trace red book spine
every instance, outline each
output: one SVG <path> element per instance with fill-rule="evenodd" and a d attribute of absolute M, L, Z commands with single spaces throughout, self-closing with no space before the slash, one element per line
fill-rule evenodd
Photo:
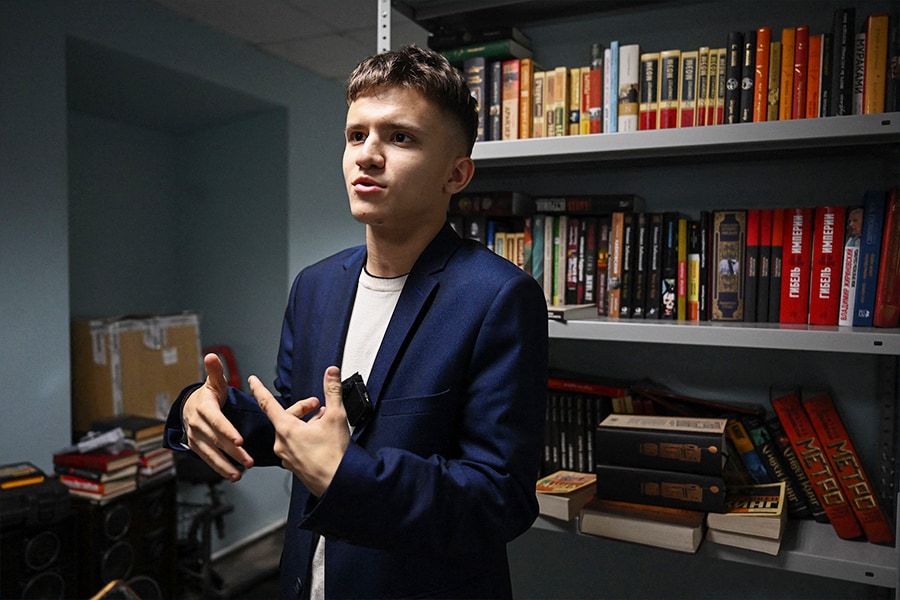
<path fill-rule="evenodd" d="M 585 393 L 599 396 L 618 397 L 626 396 L 630 394 L 629 388 L 611 383 L 607 383 L 580 381 L 551 376 L 548 379 L 548 389 L 581 393 Z"/>
<path fill-rule="evenodd" d="M 59 480 L 71 489 L 81 490 L 99 494 L 104 494 L 105 484 L 102 482 L 93 481 L 74 476 L 64 475 L 60 475 Z"/>
<path fill-rule="evenodd" d="M 891 190 L 886 209 L 878 277 L 877 281 L 873 322 L 874 327 L 898 327 L 900 323 L 900 190 L 896 187 Z"/>
<path fill-rule="evenodd" d="M 809 53 L 809 30 L 808 26 L 800 26 L 796 28 L 795 37 L 793 84 L 792 95 L 792 119 L 805 119 Z"/>
<path fill-rule="evenodd" d="M 831 466 L 821 443 L 797 394 L 791 393 L 771 400 L 771 403 L 800 462 L 809 479 L 818 498 L 838 536 L 843 539 L 854 539 L 863 536 L 862 529 L 844 495 L 843 489 Z"/>
<path fill-rule="evenodd" d="M 808 319 L 809 297 L 809 282 L 813 223 L 813 210 L 809 208 L 785 209 L 783 226 L 782 275 L 780 310 L 780 322 L 790 324 L 806 324 Z"/>
<path fill-rule="evenodd" d="M 757 30 L 755 60 L 753 122 L 767 121 L 768 103 L 768 90 L 771 31 L 770 27 L 762 27 Z"/>
<path fill-rule="evenodd" d="M 873 543 L 890 544 L 894 538 L 892 528 L 881 507 L 833 401 L 829 394 L 820 394 L 811 398 L 803 399 L 802 405 L 806 411 L 817 435 L 823 444 L 823 449 L 845 493 L 846 497 L 868 540 Z"/>
<path fill-rule="evenodd" d="M 815 209 L 815 221 L 810 282 L 809 325 L 838 325 L 840 302 L 843 244 L 846 206 L 823 206 Z"/>

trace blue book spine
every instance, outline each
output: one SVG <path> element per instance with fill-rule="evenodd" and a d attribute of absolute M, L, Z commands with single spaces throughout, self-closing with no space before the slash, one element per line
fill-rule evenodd
<path fill-rule="evenodd" d="M 873 322 L 877 280 L 880 258 L 880 250 L 882 239 L 887 192 L 882 190 L 870 190 L 865 193 L 863 224 L 860 238 L 858 262 L 858 273 L 856 297 L 854 305 L 853 326 L 864 327 L 873 327 Z"/>
<path fill-rule="evenodd" d="M 532 275 L 543 288 L 544 270 L 544 215 L 540 214 L 535 214 L 532 218 L 532 242 L 533 246 L 532 255 Z"/>

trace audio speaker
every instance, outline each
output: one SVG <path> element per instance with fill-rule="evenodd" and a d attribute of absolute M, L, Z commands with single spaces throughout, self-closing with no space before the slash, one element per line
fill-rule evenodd
<path fill-rule="evenodd" d="M 75 525 L 71 514 L 67 488 L 57 481 L 48 480 L 40 484 L 3 491 L 0 524 L 0 598 L 33 598 L 62 599 L 76 597 L 77 569 L 74 547 Z"/>
<path fill-rule="evenodd" d="M 175 590 L 176 556 L 176 522 L 175 479 L 171 478 L 165 481 L 139 488 L 133 493 L 114 499 L 107 504 L 100 505 L 95 503 L 73 499 L 78 517 L 78 539 L 82 546 L 79 585 L 81 596 L 89 597 L 100 591 L 105 585 L 114 580 L 124 580 L 144 600 L 153 600 L 173 597 Z"/>

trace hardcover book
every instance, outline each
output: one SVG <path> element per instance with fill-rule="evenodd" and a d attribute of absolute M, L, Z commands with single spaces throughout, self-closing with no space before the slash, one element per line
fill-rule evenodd
<path fill-rule="evenodd" d="M 725 511 L 721 513 L 708 513 L 707 518 L 707 526 L 712 529 L 775 539 L 781 539 L 786 525 L 788 513 L 786 506 L 785 486 L 783 482 L 733 487 L 726 490 Z"/>
<path fill-rule="evenodd" d="M 752 481 L 757 484 L 772 483 L 766 467 L 753 442 L 746 428 L 739 418 L 730 418 L 727 423 L 726 432 L 738 455 Z"/>
<path fill-rule="evenodd" d="M 463 70 L 467 85 L 472 95 L 476 101 L 478 116 L 478 125 L 476 141 L 486 141 L 485 135 L 488 112 L 488 104 L 487 100 L 489 91 L 488 84 L 488 60 L 485 56 L 470 57 L 464 61 Z"/>
<path fill-rule="evenodd" d="M 713 418 L 693 418 L 669 416 L 611 414 L 600 423 L 596 431 L 596 459 L 599 463 L 655 469 L 680 471 L 720 476 L 726 459 L 725 434 L 726 419 Z"/>
<path fill-rule="evenodd" d="M 752 119 L 754 123 L 768 120 L 768 108 L 769 104 L 768 95 L 771 40 L 771 29 L 767 27 L 762 27 L 756 30 L 756 41 L 753 95 L 753 112 Z"/>
<path fill-rule="evenodd" d="M 635 213 L 635 232 L 633 278 L 631 313 L 632 318 L 641 319 L 646 318 L 650 243 L 649 239 L 650 233 L 650 215 L 645 212 Z"/>
<path fill-rule="evenodd" d="M 743 33 L 739 31 L 731 31 L 727 37 L 727 50 L 725 67 L 724 120 L 726 124 L 740 123 L 741 109 L 740 105 L 741 99 L 741 82 L 743 58 Z"/>
<path fill-rule="evenodd" d="M 720 512 L 724 510 L 725 482 L 721 476 L 704 475 L 692 473 L 601 464 L 597 464 L 597 497 L 602 499 L 648 504 L 708 512 Z"/>
<path fill-rule="evenodd" d="M 774 539 L 713 529 L 707 529 L 706 540 L 714 544 L 725 545 L 763 553 L 771 555 L 777 555 L 780 549 L 781 543 L 781 539 Z"/>
<path fill-rule="evenodd" d="M 652 130 L 658 128 L 658 112 L 659 106 L 658 102 L 659 86 L 660 53 L 656 52 L 642 53 L 640 60 L 641 76 L 640 81 L 639 130 Z"/>
<path fill-rule="evenodd" d="M 638 212 L 644 210 L 645 200 L 640 196 L 632 194 L 595 194 L 582 196 L 540 196 L 534 199 L 534 210 L 541 213 L 607 216 L 616 211 L 629 211 Z"/>
<path fill-rule="evenodd" d="M 824 34 L 809 35 L 807 77 L 805 118 L 819 118 L 820 90 L 822 71 L 822 58 Z"/>
<path fill-rule="evenodd" d="M 796 28 L 789 27 L 782 30 L 781 41 L 781 60 L 779 94 L 780 95 L 779 106 L 779 120 L 792 120 L 794 63 L 796 35 Z"/>
<path fill-rule="evenodd" d="M 135 414 L 126 414 L 122 415 L 106 417 L 93 420 L 91 424 L 91 430 L 103 432 L 117 428 L 121 428 L 126 438 L 137 441 L 160 436 L 164 433 L 165 427 L 165 421 L 162 420 Z"/>
<path fill-rule="evenodd" d="M 503 85 L 502 60 L 489 60 L 488 64 L 489 76 L 489 108 L 487 117 L 486 132 L 486 136 L 488 140 L 502 140 L 502 106 L 503 94 L 502 89 Z"/>
<path fill-rule="evenodd" d="M 853 323 L 855 302 L 857 291 L 860 239 L 862 228 L 864 210 L 862 206 L 851 206 L 846 209 L 847 217 L 842 258 L 841 296 L 839 306 L 838 325 L 850 327 Z"/>
<path fill-rule="evenodd" d="M 520 78 L 520 59 L 508 59 L 501 63 L 502 86 L 501 91 L 501 140 L 514 140 L 519 138 Z"/>
<path fill-rule="evenodd" d="M 678 220 L 677 257 L 676 302 L 676 320 L 687 320 L 687 290 L 688 276 L 687 272 L 688 238 L 688 219 L 682 216 Z"/>
<path fill-rule="evenodd" d="M 518 139 L 528 139 L 533 137 L 533 121 L 532 117 L 533 105 L 534 75 L 536 68 L 533 58 L 522 58 L 519 62 L 519 99 L 518 116 L 519 120 L 518 129 Z"/>
<path fill-rule="evenodd" d="M 770 272 L 770 282 L 768 307 L 769 323 L 776 323 L 780 321 L 781 290 L 782 286 L 783 258 L 783 242 L 785 209 L 775 207 L 772 211 L 772 232 Z"/>
<path fill-rule="evenodd" d="M 811 325 L 837 325 L 839 315 L 844 229 L 846 217 L 846 206 L 820 206 L 815 209 L 815 218 L 810 282 L 809 317 L 807 322 Z"/>
<path fill-rule="evenodd" d="M 898 327 L 900 323 L 900 196 L 900 189 L 894 187 L 890 192 L 886 208 L 882 239 L 881 255 L 879 262 L 879 274 L 877 280 L 874 309 L 873 323 L 874 327 Z"/>
<path fill-rule="evenodd" d="M 666 212 L 663 216 L 662 247 L 662 275 L 660 283 L 660 306 L 659 319 L 676 319 L 678 260 L 678 222 L 680 215 L 676 212 Z"/>
<path fill-rule="evenodd" d="M 678 114 L 677 127 L 692 127 L 696 125 L 697 111 L 697 95 L 700 85 L 698 77 L 699 65 L 699 50 L 682 52 L 680 64 L 679 89 Z"/>
<path fill-rule="evenodd" d="M 607 216 L 604 217 L 600 216 L 598 220 L 596 267 L 596 296 L 597 314 L 605 317 L 608 313 L 608 276 L 611 217 Z"/>
<path fill-rule="evenodd" d="M 780 482 L 785 484 L 785 495 L 787 503 L 787 510 L 790 516 L 800 518 L 811 517 L 811 511 L 802 494 L 795 479 L 785 462 L 782 452 L 774 438 L 774 434 L 761 416 L 743 416 L 741 418 L 757 452 L 762 460 L 772 482 Z"/>
<path fill-rule="evenodd" d="M 852 115 L 853 58 L 854 36 L 856 28 L 854 7 L 837 8 L 834 12 L 832 31 L 833 40 L 831 61 L 832 76 L 830 102 L 828 107 L 827 116 Z"/>
<path fill-rule="evenodd" d="M 602 133 L 603 117 L 603 99 L 605 70 L 604 59 L 605 49 L 603 45 L 599 43 L 594 43 L 591 47 L 591 58 L 589 78 L 590 85 L 588 99 L 589 97 L 589 133 Z"/>
<path fill-rule="evenodd" d="M 744 319 L 744 298 L 743 261 L 746 245 L 746 210 L 715 210 L 712 215 L 712 236 L 711 249 L 712 255 L 711 268 L 715 270 L 711 275 L 711 306 L 710 321 L 740 321 Z"/>
<path fill-rule="evenodd" d="M 619 318 L 632 318 L 633 314 L 634 300 L 635 274 L 636 234 L 636 219 L 637 213 L 631 212 L 623 212 L 623 232 L 620 289 Z"/>
<path fill-rule="evenodd" d="M 805 118 L 809 57 L 809 29 L 807 25 L 797 26 L 795 32 L 793 66 L 793 79 L 791 113 L 791 118 L 796 119 Z"/>
<path fill-rule="evenodd" d="M 753 122 L 753 118 L 755 105 L 755 92 L 754 87 L 755 83 L 757 34 L 757 30 L 749 30 L 744 35 L 741 62 L 740 97 L 739 113 L 740 115 L 739 122 Z"/>
<path fill-rule="evenodd" d="M 767 121 L 775 121 L 779 119 L 781 88 L 780 90 L 782 55 L 782 41 L 772 41 L 770 45 L 769 56 L 767 104 Z"/>
<path fill-rule="evenodd" d="M 769 301 L 771 280 L 772 240 L 772 227 L 773 209 L 760 209 L 759 248 L 758 277 L 756 303 L 756 322 L 764 323 L 769 321 L 769 311 L 768 307 Z"/>
<path fill-rule="evenodd" d="M 622 132 L 631 132 L 639 130 L 639 108 L 640 46 L 636 44 L 629 44 L 619 46 L 618 79 L 618 91 L 617 116 L 618 120 L 617 131 Z"/>
<path fill-rule="evenodd" d="M 894 541 L 893 529 L 884 512 L 847 431 L 830 395 L 826 393 L 803 399 L 802 404 L 817 435 L 823 445 L 823 449 L 852 509 L 868 540 L 873 543 L 890 544 Z"/>
<path fill-rule="evenodd" d="M 760 279 L 760 255 L 761 215 L 762 209 L 748 209 L 746 213 L 746 246 L 743 275 L 744 279 L 744 322 L 754 322 L 758 321 L 757 299 Z"/>
<path fill-rule="evenodd" d="M 604 60 L 606 67 L 604 73 L 604 90 L 603 97 L 604 103 L 603 122 L 603 132 L 616 132 L 618 129 L 618 111 L 619 49 L 620 43 L 616 40 L 611 40 L 609 48 L 604 50 Z"/>
<path fill-rule="evenodd" d="M 578 524 L 581 533 L 689 553 L 695 553 L 702 541 L 705 528 L 703 512 L 699 511 L 669 508 L 635 503 L 610 501 L 596 498 L 587 503 L 580 513 Z"/>
<path fill-rule="evenodd" d="M 533 74 L 532 97 L 532 137 L 546 137 L 545 112 L 545 88 L 546 72 L 541 70 L 535 70 Z"/>
<path fill-rule="evenodd" d="M 44 481 L 46 477 L 43 471 L 33 464 L 29 462 L 20 462 L 0 465 L 0 490 L 12 489 L 40 483 Z"/>
<path fill-rule="evenodd" d="M 659 53 L 658 129 L 678 128 L 679 106 L 680 92 L 679 87 L 681 74 L 681 50 L 667 50 Z"/>
<path fill-rule="evenodd" d="M 827 523 L 828 519 L 819 501 L 812 484 L 806 474 L 794 449 L 789 440 L 777 415 L 771 415 L 766 418 L 765 423 L 789 473 L 796 485 L 798 493 L 815 521 Z"/>
<path fill-rule="evenodd" d="M 826 454 L 826 449 L 817 435 L 797 393 L 792 392 L 772 399 L 771 403 L 800 462 L 824 511 L 838 536 L 843 539 L 855 539 L 863 536 L 863 531 L 847 499 L 837 475 L 834 471 Z"/>
<path fill-rule="evenodd" d="M 809 208 L 785 209 L 783 228 L 783 249 L 780 322 L 787 324 L 806 324 L 808 320 L 811 254 L 813 231 L 813 210 Z"/>
<path fill-rule="evenodd" d="M 886 192 L 882 190 L 870 190 L 865 193 L 863 220 L 859 249 L 857 273 L 857 285 L 854 309 L 853 326 L 870 327 L 874 325 L 875 298 L 877 289 L 877 279 L 879 268 L 886 202 Z"/>
<path fill-rule="evenodd" d="M 867 16 L 865 23 L 865 63 L 863 75 L 863 85 L 862 114 L 884 113 L 888 54 L 889 16 L 886 12 Z"/>
<path fill-rule="evenodd" d="M 649 213 L 649 224 L 648 241 L 649 249 L 647 253 L 647 272 L 645 308 L 645 318 L 652 319 L 658 319 L 660 315 L 661 289 L 662 263 L 662 254 L 663 214 L 658 212 Z"/>
<path fill-rule="evenodd" d="M 624 249 L 624 212 L 617 211 L 612 214 L 610 232 L 607 303 L 608 301 L 607 315 L 611 318 L 619 318 L 621 309 L 621 293 L 623 269 Z"/>
<path fill-rule="evenodd" d="M 84 453 L 72 452 L 54 453 L 52 459 L 54 465 L 94 470 L 104 472 L 109 472 L 138 463 L 140 455 L 134 448 L 125 448 L 115 452 L 96 451 Z"/>
<path fill-rule="evenodd" d="M 710 75 L 711 71 L 710 66 L 711 55 L 709 46 L 701 46 L 698 51 L 697 76 L 697 85 L 696 114 L 693 125 L 702 126 L 706 125 Z"/>
<path fill-rule="evenodd" d="M 701 260 L 702 245 L 701 240 L 701 228 L 699 220 L 691 220 L 688 224 L 687 272 L 687 321 L 700 321 L 700 314 Z"/>
<path fill-rule="evenodd" d="M 462 65 L 466 59 L 477 56 L 482 56 L 492 59 L 498 59 L 503 60 L 507 59 L 532 57 L 532 50 L 516 39 L 502 39 L 490 40 L 482 43 L 472 44 L 454 48 L 450 48 L 440 51 L 450 63 L 456 66 Z"/>

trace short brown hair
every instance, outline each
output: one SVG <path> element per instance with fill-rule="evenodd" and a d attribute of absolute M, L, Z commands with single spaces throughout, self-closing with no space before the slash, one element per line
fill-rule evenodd
<path fill-rule="evenodd" d="M 461 73 L 456 69 L 439 53 L 412 45 L 407 45 L 395 51 L 389 51 L 374 55 L 362 61 L 349 76 L 346 86 L 346 97 L 348 105 L 361 96 L 383 88 L 404 87 L 414 89 L 452 116 L 458 125 L 467 144 L 466 155 L 470 155 L 477 135 L 478 121 L 476 101 L 472 95 Z"/>

